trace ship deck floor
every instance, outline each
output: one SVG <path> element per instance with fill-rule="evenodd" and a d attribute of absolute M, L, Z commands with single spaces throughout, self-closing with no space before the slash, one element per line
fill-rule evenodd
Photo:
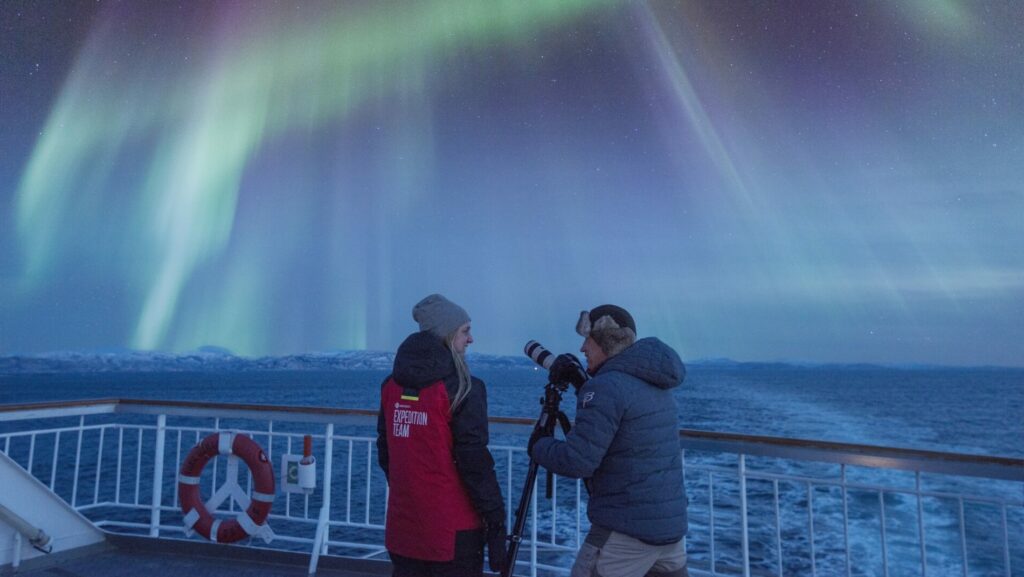
<path fill-rule="evenodd" d="M 310 558 L 309 554 L 166 539 L 109 535 L 107 543 L 65 553 L 35 558 L 22 564 L 14 575 L 25 577 L 307 577 Z M 316 575 L 320 577 L 377 577 L 390 575 L 391 567 L 388 562 L 334 557 L 320 557 Z M 0 570 L 1 575 L 10 571 L 9 565 L 6 570 Z"/>

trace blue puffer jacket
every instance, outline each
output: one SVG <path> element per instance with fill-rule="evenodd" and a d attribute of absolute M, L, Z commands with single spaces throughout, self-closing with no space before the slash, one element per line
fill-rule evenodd
<path fill-rule="evenodd" d="M 652 544 L 672 543 L 681 539 L 687 530 L 686 506 L 679 439 L 678 407 L 671 390 L 682 383 L 686 369 L 676 352 L 656 338 L 645 338 L 608 360 L 579 391 L 575 424 L 564 441 L 543 437 L 533 446 L 532 457 L 542 466 L 562 476 L 589 479 L 590 492 L 588 514 L 591 523 L 626 534 Z"/>

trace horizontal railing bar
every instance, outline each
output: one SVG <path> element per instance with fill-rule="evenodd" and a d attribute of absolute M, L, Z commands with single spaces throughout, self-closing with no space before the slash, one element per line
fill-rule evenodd
<path fill-rule="evenodd" d="M 384 531 L 384 525 L 370 524 L 355 522 L 333 520 L 329 520 L 327 524 L 331 527 L 348 528 L 358 528 Z M 316 520 L 317 519 L 312 519 L 315 525 Z"/>
<path fill-rule="evenodd" d="M 148 529 L 152 526 L 147 523 L 140 523 L 124 521 L 108 520 L 101 520 L 94 524 L 99 527 L 120 527 L 129 528 Z M 376 551 L 385 549 L 380 545 L 340 541 L 329 541 L 329 545 L 343 546 Z M 313 543 L 313 539 L 306 537 L 301 537 L 279 534 L 274 534 L 274 540 L 279 541 L 304 544 L 309 544 Z M 184 527 L 177 525 L 160 525 L 160 530 L 180 533 L 184 534 Z"/>
<path fill-rule="evenodd" d="M 97 503 L 91 503 L 84 505 L 76 505 L 75 510 L 82 511 L 107 507 L 112 508 L 140 510 L 141 511 L 149 511 L 153 510 L 152 505 L 140 503 L 139 504 L 126 502 L 106 501 Z M 158 508 L 163 512 L 181 512 L 178 507 L 166 505 L 162 505 Z M 218 512 L 226 512 L 219 509 Z M 147 524 L 144 526 L 148 527 L 151 525 Z"/>
<path fill-rule="evenodd" d="M 368 550 L 372 552 L 368 556 L 380 554 L 386 552 L 386 548 L 380 545 L 374 545 L 363 543 L 344 541 L 327 540 L 326 543 L 330 546 L 337 546 Z"/>
<path fill-rule="evenodd" d="M 328 541 L 328 545 L 335 546 L 346 547 L 371 551 L 371 554 L 377 554 L 387 551 L 382 545 L 344 541 Z M 99 527 L 121 527 L 130 528 L 149 529 L 151 525 L 144 523 L 138 523 L 122 521 L 100 521 L 95 524 Z M 313 544 L 313 539 L 305 537 L 299 537 L 279 534 L 275 534 L 274 540 L 279 541 L 302 544 Z M 185 529 L 181 526 L 175 525 L 160 525 L 160 531 L 169 531 L 183 534 Z"/>
<path fill-rule="evenodd" d="M 767 480 L 783 480 L 799 482 L 807 482 L 841 484 L 838 474 L 834 477 L 797 475 L 778 472 L 762 471 L 750 472 L 749 471 L 744 474 L 748 479 Z M 738 473 L 737 469 L 728 467 L 697 465 L 685 464 L 684 470 L 702 473 L 713 473 L 727 477 L 737 477 Z M 895 489 L 903 489 L 895 484 L 890 486 L 884 486 Z M 847 485 L 852 486 L 856 482 L 847 482 Z M 873 484 L 872 488 L 878 488 L 883 486 L 874 486 Z"/>
<path fill-rule="evenodd" d="M 121 504 L 109 502 L 79 506 L 76 508 L 79 512 L 105 507 L 142 510 L 147 511 L 152 509 L 150 505 Z M 381 531 L 385 529 L 384 525 L 358 523 L 330 520 L 329 525 L 335 528 L 357 528 Z M 292 523 L 301 523 L 315 525 L 319 520 L 312 518 L 293 517 L 277 514 L 269 514 L 267 520 L 275 520 Z M 537 546 L 539 551 L 551 552 L 576 551 L 576 547 L 538 541 Z M 96 522 L 96 526 L 106 526 L 110 525 L 149 529 L 149 523 L 135 523 L 124 521 L 102 520 Z M 275 539 L 288 540 L 310 543 L 314 540 L 308 538 L 290 538 L 286 536 L 275 535 Z M 177 525 L 161 525 L 161 530 L 171 530 L 182 531 L 182 527 Z M 180 512 L 180 508 L 163 505 L 159 508 L 165 512 Z M 531 542 L 527 537 L 522 542 L 525 546 Z M 228 515 L 228 511 L 217 510 L 217 513 Z M 329 541 L 331 545 L 343 543 L 336 541 Z M 363 544 L 364 547 L 374 547 L 368 544 Z"/>
<path fill-rule="evenodd" d="M 312 544 L 313 539 L 306 537 L 299 537 L 274 533 L 274 541 L 279 541 L 303 544 Z M 160 527 L 161 531 L 169 531 L 184 534 L 185 530 L 183 526 L 177 525 L 161 525 Z M 145 525 L 145 527 L 149 527 L 149 525 Z"/>
<path fill-rule="evenodd" d="M 105 502 L 91 503 L 82 505 L 78 505 L 74 508 L 80 512 L 97 508 L 110 507 L 120 507 L 124 505 L 113 502 L 109 501 L 103 501 Z M 148 510 L 150 509 L 149 505 L 144 507 L 139 507 Z M 136 507 L 133 504 L 132 507 Z"/>
<path fill-rule="evenodd" d="M 192 401 L 157 401 L 129 399 L 121 399 L 116 408 L 117 413 L 182 415 L 193 417 L 246 418 L 262 420 L 357 424 L 376 423 L 377 410 L 339 409 L 318 407 L 196 402 Z"/>
<path fill-rule="evenodd" d="M 1018 506 L 1024 506 L 1024 500 L 1019 501 L 980 496 L 976 495 L 924 490 L 920 491 L 912 488 L 903 488 L 852 482 L 843 483 L 838 480 L 796 476 L 769 476 L 758 474 L 746 474 L 747 478 L 764 481 L 777 480 L 788 480 L 797 482 L 808 483 L 815 487 L 844 487 L 852 489 L 891 494 L 916 495 L 926 497 L 949 498 L 962 498 L 966 501 L 1001 505 Z"/>
<path fill-rule="evenodd" d="M 919 491 L 915 489 L 906 487 L 898 487 L 887 485 L 876 485 L 869 483 L 862 483 L 848 481 L 844 484 L 842 480 L 786 475 L 760 472 L 746 473 L 746 479 L 753 479 L 759 481 L 793 481 L 799 483 L 809 483 L 813 485 L 822 485 L 830 487 L 845 487 L 849 489 L 857 489 L 865 491 L 881 491 L 885 493 L 898 493 L 904 495 L 922 495 L 928 497 L 946 497 L 951 494 L 940 491 Z M 984 500 L 990 502 L 1006 503 L 1009 505 L 1024 504 L 1024 501 L 1014 501 L 993 499 L 989 497 L 982 497 L 966 493 L 960 494 L 956 494 L 972 501 Z"/>
<path fill-rule="evenodd" d="M 358 442 L 362 443 L 367 442 L 376 442 L 376 437 L 357 436 L 337 435 L 332 435 L 332 439 L 336 440 Z M 301 433 L 295 436 L 299 438 L 303 436 Z M 321 439 L 324 435 L 320 435 Z M 316 438 L 315 434 L 313 438 Z"/>
<path fill-rule="evenodd" d="M 960 496 L 973 502 L 978 501 L 1016 506 L 1024 506 L 1024 500 L 1020 501 L 977 496 L 968 494 L 954 494 L 931 491 L 919 491 L 913 488 L 884 485 L 867 484 L 848 481 L 844 483 L 839 479 L 824 477 L 816 477 L 759 471 L 755 472 L 745 472 L 745 478 L 763 481 L 790 481 L 802 483 L 809 483 L 816 486 L 842 487 L 890 493 L 941 497 Z M 684 469 L 702 472 L 717 473 L 724 476 L 738 477 L 738 469 L 715 466 L 687 465 Z"/>
<path fill-rule="evenodd" d="M 245 429 L 234 427 L 217 429 L 210 427 L 182 426 L 168 426 L 164 428 L 169 432 L 177 432 L 188 433 L 192 432 L 199 433 L 216 433 L 222 431 L 230 431 L 234 433 L 252 436 L 259 436 L 277 438 L 281 437 L 285 438 L 290 437 L 300 438 L 305 435 L 302 433 L 291 433 L 274 431 L 272 432 L 260 429 Z M 134 425 L 125 425 L 134 428 Z M 315 434 L 311 436 L 318 438 Z M 363 437 L 364 440 L 370 437 Z M 321 434 L 319 438 L 323 438 Z M 150 428 L 156 428 L 155 426 Z"/>
<path fill-rule="evenodd" d="M 729 475 L 736 476 L 738 473 L 738 469 L 733 467 L 728 467 L 713 465 L 695 465 L 688 463 L 684 464 L 684 469 L 691 470 L 699 472 L 718 473 L 725 475 Z"/>
<path fill-rule="evenodd" d="M 821 477 L 810 477 L 799 475 L 790 475 L 790 473 L 761 471 L 751 472 L 744 472 L 746 479 L 753 479 L 759 481 L 791 481 L 795 483 L 809 483 L 813 485 L 833 487 L 841 487 L 845 486 L 852 489 L 863 489 L 869 491 L 883 491 L 887 493 L 898 493 L 908 495 L 923 495 L 927 497 L 948 497 L 949 493 L 939 493 L 928 491 L 920 491 L 913 489 L 891 485 L 874 485 L 847 481 L 845 485 L 841 479 Z M 683 468 L 699 472 L 715 472 L 724 477 L 738 477 L 738 469 L 716 465 L 695 465 L 687 463 Z M 1005 503 L 1009 505 L 1024 505 L 1024 500 L 1019 501 L 1011 500 L 995 500 L 985 497 L 979 497 L 965 494 L 964 497 L 973 501 L 982 500 L 995 503 Z"/>
<path fill-rule="evenodd" d="M 147 523 L 140 523 L 123 521 L 107 520 L 95 522 L 96 527 L 113 527 L 143 529 L 147 530 L 152 526 Z M 274 540 L 295 543 L 306 544 L 310 544 L 314 541 L 309 538 L 275 534 Z M 159 525 L 160 531 L 166 531 L 184 534 L 184 527 L 177 525 Z M 362 545 L 366 548 L 372 548 L 372 545 Z"/>
<path fill-rule="evenodd" d="M 912 489 L 902 489 L 898 490 L 887 487 L 863 484 L 847 483 L 846 488 L 867 491 L 880 491 L 887 494 L 899 494 L 946 499 L 956 499 L 963 498 L 965 502 L 1016 507 L 1024 507 L 1024 501 L 1005 500 L 975 495 L 954 493 L 938 491 L 922 491 L 918 492 Z M 130 509 L 148 511 L 153 508 L 148 505 L 129 503 L 119 503 L 111 501 L 99 502 L 76 506 L 76 510 L 83 511 L 107 507 L 111 508 Z M 384 526 L 379 524 L 356 523 L 332 520 L 328 523 L 333 527 L 354 527 L 379 530 L 383 530 Z M 275 514 L 270 514 L 267 518 L 315 525 L 318 519 Z M 818 480 L 810 478 L 779 479 L 803 482 L 810 482 L 815 487 L 841 487 L 841 483 Z M 160 509 L 166 512 L 181 512 L 178 507 L 162 505 Z M 555 545 L 554 550 L 561 550 L 562 546 Z M 218 513 L 230 513 L 227 511 L 218 511 Z M 758 480 L 772 480 L 770 479 L 758 478 Z M 539 548 L 544 542 L 538 542 Z M 524 538 L 524 543 L 530 541 Z"/>
<path fill-rule="evenodd" d="M 94 509 L 107 508 L 130 509 L 144 511 L 152 511 L 152 506 L 143 504 L 107 502 L 95 503 L 77 506 L 76 510 L 81 512 Z M 300 523 L 314 525 L 319 521 L 314 518 L 297 517 L 277 514 L 269 514 L 267 519 L 284 521 L 292 523 Z M 345 522 L 341 521 L 328 521 L 332 527 L 360 528 L 378 530 L 384 530 L 384 525 Z M 226 518 L 237 515 L 238 511 L 219 510 L 212 512 L 215 516 L 220 515 Z M 163 512 L 180 512 L 180 508 L 172 506 L 162 505 L 158 508 Z M 139 526 L 149 528 L 150 524 L 143 524 Z"/>
<path fill-rule="evenodd" d="M 258 420 L 277 420 L 297 422 L 340 423 L 363 425 L 376 423 L 377 411 L 372 410 L 279 405 L 267 405 L 186 401 L 108 398 L 104 399 L 47 402 L 23 404 L 0 404 L 0 421 L 77 416 L 85 414 L 121 413 L 136 414 L 163 414 L 180 416 L 222 418 L 248 418 Z M 532 427 L 534 423 L 531 419 L 492 417 L 491 422 L 495 425 L 510 425 L 516 428 L 528 426 Z"/>
<path fill-rule="evenodd" d="M 957 499 L 961 498 L 967 503 L 976 503 L 1014 507 L 1024 507 L 1024 500 L 1019 501 L 1005 500 L 969 494 L 962 494 L 937 491 L 923 491 L 919 493 L 907 492 L 898 492 L 902 494 L 919 495 L 923 497 L 930 497 L 946 499 Z M 893 493 L 893 491 L 888 491 L 888 493 Z"/>
<path fill-rule="evenodd" d="M 358 558 L 363 559 L 371 559 L 376 556 L 382 554 L 387 553 L 387 548 L 383 547 L 378 551 L 370 552 Z"/>
<path fill-rule="evenodd" d="M 281 541 L 294 543 L 309 544 L 313 544 L 313 539 L 306 537 L 299 537 L 287 535 L 283 535 L 275 533 L 274 538 L 275 541 Z M 179 532 L 183 529 L 179 527 Z"/>
<path fill-rule="evenodd" d="M 37 419 L 94 414 L 107 414 L 115 412 L 117 406 L 121 401 L 117 399 L 97 399 L 93 400 L 47 402 L 24 404 L 0 404 L 0 422 L 20 420 Z M 70 413 L 69 409 L 78 409 Z"/>
<path fill-rule="evenodd" d="M 109 520 L 100 520 L 93 523 L 98 527 L 120 527 L 148 529 L 152 526 L 147 523 L 139 523 L 123 521 Z M 173 530 L 174 526 L 168 527 L 161 526 L 161 529 L 168 530 Z"/>
<path fill-rule="evenodd" d="M 488 445 L 492 450 L 503 451 L 508 451 L 516 453 L 526 453 L 526 447 L 522 446 L 516 446 L 500 445 L 490 444 Z"/>
<path fill-rule="evenodd" d="M 1024 459 L 962 454 L 810 440 L 759 436 L 680 429 L 680 447 L 690 450 L 812 461 L 840 463 L 871 468 L 929 472 L 1019 481 L 1024 481 Z M 375 424 L 377 412 L 370 410 L 312 407 L 127 399 L 100 399 L 26 404 L 0 405 L 0 421 L 107 413 L 162 414 L 196 417 L 243 418 L 262 420 L 340 423 L 362 425 Z M 522 432 L 534 424 L 532 419 L 496 417 L 490 419 L 492 429 L 507 428 Z M 268 434 L 263 430 L 254 434 Z"/>
<path fill-rule="evenodd" d="M 5 437 L 21 437 L 25 436 L 49 434 L 56 433 L 77 432 L 80 430 L 84 431 L 97 430 L 110 427 L 126 426 L 136 428 L 136 425 L 100 424 L 93 424 L 80 427 L 78 426 L 71 426 L 59 428 L 40 429 L 36 429 L 29 431 L 14 431 L 0 435 L 0 438 Z M 140 427 L 145 429 L 145 426 Z"/>
<path fill-rule="evenodd" d="M 560 567 L 538 562 L 535 566 L 539 570 L 543 570 L 555 572 L 561 574 L 570 574 L 570 568 L 564 567 Z M 524 561 L 516 564 L 523 564 L 529 567 L 529 563 Z"/>
<path fill-rule="evenodd" d="M 756 456 L 810 461 L 831 462 L 878 469 L 890 469 L 941 473 L 1018 481 L 1024 481 L 1024 459 L 952 453 L 800 439 L 745 435 L 729 433 L 699 431 L 683 429 L 680 433 L 680 442 L 684 449 L 720 453 L 735 453 Z"/>
<path fill-rule="evenodd" d="M 125 509 L 150 510 L 148 505 L 108 503 L 93 504 L 76 507 L 79 512 L 106 506 Z M 357 528 L 381 531 L 385 529 L 384 525 L 357 523 L 330 520 L 329 525 L 333 528 Z M 575 552 L 577 547 L 538 541 L 537 545 L 538 551 L 551 552 Z M 275 520 L 292 523 L 301 523 L 315 525 L 318 519 L 310 518 L 292 517 L 276 514 L 270 514 L 267 519 L 271 521 Z M 102 520 L 96 522 L 97 526 L 106 526 L 110 525 L 149 529 L 149 523 L 135 523 L 124 521 Z M 299 538 L 275 535 L 275 539 L 288 540 L 310 543 L 314 540 L 308 538 Z M 171 530 L 182 531 L 182 527 L 177 525 L 161 525 L 161 530 Z M 161 506 L 160 510 L 168 512 L 179 512 L 179 508 L 168 506 Z M 531 542 L 527 537 L 522 542 L 525 546 Z M 329 541 L 331 545 L 343 543 L 336 541 Z M 364 547 L 374 547 L 368 544 L 363 544 Z M 218 511 L 218 513 L 229 513 L 226 511 Z"/>

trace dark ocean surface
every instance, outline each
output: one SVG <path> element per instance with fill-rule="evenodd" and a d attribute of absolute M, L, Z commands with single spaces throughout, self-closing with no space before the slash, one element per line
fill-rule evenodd
<path fill-rule="evenodd" d="M 1024 369 L 925 369 L 849 368 L 770 366 L 761 368 L 693 367 L 677 393 L 682 428 L 855 443 L 1024 458 Z M 0 375 L 0 403 L 15 403 L 113 397 L 377 409 L 379 386 L 387 371 L 370 370 L 191 373 L 110 373 Z M 487 383 L 491 416 L 537 417 L 546 373 L 529 369 L 491 370 L 476 373 Z M 575 399 L 569 393 L 562 407 L 571 415 Z"/>

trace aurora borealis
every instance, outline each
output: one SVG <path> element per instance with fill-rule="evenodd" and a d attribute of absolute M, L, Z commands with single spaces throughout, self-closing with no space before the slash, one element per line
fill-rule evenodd
<path fill-rule="evenodd" d="M 441 291 L 471 312 L 478 352 L 515 354 L 529 338 L 561 351 L 579 347 L 572 329 L 579 310 L 611 301 L 634 312 L 641 335 L 659 335 L 687 358 L 1024 365 L 1024 9 L 1011 2 L 629 2 L 566 0 L 264 3 L 6 2 L 0 5 L 0 353 L 113 348 L 183 351 L 210 344 L 250 356 L 339 349 L 392 349 L 414 326 L 409 312 L 420 296 Z"/>

